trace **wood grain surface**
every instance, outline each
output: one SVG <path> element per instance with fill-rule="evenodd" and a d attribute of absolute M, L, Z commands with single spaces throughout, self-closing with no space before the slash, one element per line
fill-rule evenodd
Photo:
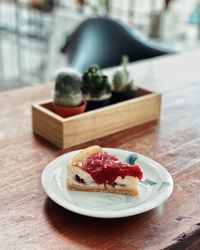
<path fill-rule="evenodd" d="M 200 249 L 200 110 L 200 84 L 195 84 L 172 91 L 167 92 L 163 94 L 160 121 L 150 123 L 123 131 L 107 137 L 64 150 L 60 150 L 32 133 L 31 120 L 31 104 L 51 96 L 52 83 L 0 93 L 0 165 L 1 169 L 0 182 L 0 249 L 71 249 L 144 249 L 148 250 L 163 249 Z M 68 211 L 57 205 L 47 197 L 41 185 L 40 178 L 45 165 L 58 156 L 69 151 L 85 147 L 93 144 L 98 144 L 104 147 L 112 147 L 136 151 L 161 163 L 170 173 L 174 180 L 174 190 L 171 197 L 162 205 L 148 212 L 132 217 L 120 219 L 98 219 L 81 216 Z"/>

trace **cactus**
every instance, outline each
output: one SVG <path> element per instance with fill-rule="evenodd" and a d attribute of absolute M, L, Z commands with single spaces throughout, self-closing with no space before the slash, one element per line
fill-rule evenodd
<path fill-rule="evenodd" d="M 109 97 L 111 94 L 111 87 L 108 81 L 108 80 L 107 76 L 103 75 L 101 71 L 98 66 L 94 65 L 94 66 L 89 67 L 87 71 L 83 74 L 82 79 L 82 88 L 83 94 L 86 98 L 87 99 L 101 99 Z"/>
<path fill-rule="evenodd" d="M 77 106 L 81 104 L 82 100 L 81 84 L 81 80 L 78 74 L 70 71 L 66 71 L 68 72 L 61 72 L 57 75 L 56 79 L 55 88 L 54 99 L 54 103 L 62 106 L 71 107 Z"/>
<path fill-rule="evenodd" d="M 128 70 L 127 69 L 127 65 L 129 61 L 128 57 L 127 56 L 123 56 L 122 61 L 123 68 L 122 70 L 118 70 L 114 73 L 113 78 L 113 91 L 120 92 L 127 91 L 131 91 L 135 89 L 132 78 L 130 79 Z"/>

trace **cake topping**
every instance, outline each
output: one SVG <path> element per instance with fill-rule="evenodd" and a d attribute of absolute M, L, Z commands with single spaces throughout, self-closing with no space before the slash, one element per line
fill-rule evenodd
<path fill-rule="evenodd" d="M 119 160 L 116 156 L 108 154 L 107 152 L 101 151 L 91 155 L 86 159 L 83 161 L 79 161 L 79 165 L 82 169 L 90 174 L 96 183 L 105 185 L 107 184 L 112 185 L 117 177 L 120 176 L 123 180 L 126 176 L 130 176 L 137 177 L 140 181 L 142 178 L 143 174 L 139 166 L 137 165 L 131 165 L 125 162 Z"/>

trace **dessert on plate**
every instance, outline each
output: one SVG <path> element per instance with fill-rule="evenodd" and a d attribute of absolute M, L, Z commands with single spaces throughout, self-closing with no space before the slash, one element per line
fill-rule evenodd
<path fill-rule="evenodd" d="M 143 173 L 138 165 L 131 165 L 127 163 L 120 160 L 117 156 L 109 154 L 100 147 L 95 145 L 82 150 L 67 164 L 67 188 L 70 190 L 82 191 L 99 192 L 109 192 L 113 193 L 130 195 L 135 196 L 139 194 L 138 183 L 142 179 Z"/>

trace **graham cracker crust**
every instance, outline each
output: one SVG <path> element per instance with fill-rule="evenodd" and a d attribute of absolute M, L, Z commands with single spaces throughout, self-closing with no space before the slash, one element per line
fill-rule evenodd
<path fill-rule="evenodd" d="M 100 187 L 95 187 L 83 186 L 72 184 L 67 183 L 67 189 L 70 190 L 77 191 L 94 192 L 103 192 L 110 193 L 121 194 L 133 196 L 137 196 L 139 194 L 138 191 L 139 190 L 132 189 L 134 190 L 126 189 L 122 188 L 124 189 L 117 188 L 107 187 L 107 189 Z"/>

